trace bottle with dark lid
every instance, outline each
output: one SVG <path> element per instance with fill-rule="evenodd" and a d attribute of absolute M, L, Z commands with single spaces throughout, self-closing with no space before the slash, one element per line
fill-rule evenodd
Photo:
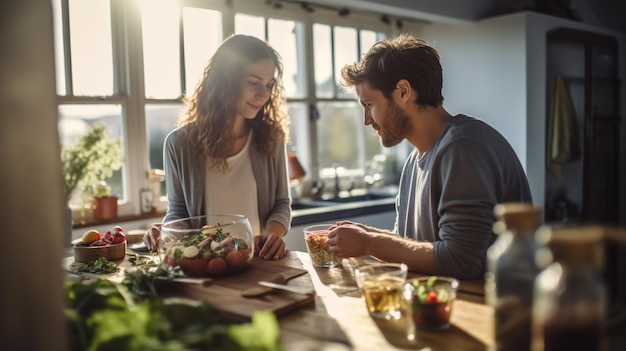
<path fill-rule="evenodd" d="M 487 303 L 495 308 L 495 332 L 496 350 L 502 351 L 521 350 L 526 351 L 530 350 L 532 304 L 534 281 L 540 271 L 534 260 L 536 249 L 535 232 L 541 222 L 541 210 L 531 204 L 521 203 L 503 203 L 495 206 L 494 212 L 498 220 L 494 225 L 494 232 L 498 235 L 497 239 L 487 252 L 487 271 L 485 277 L 485 293 Z"/>
<path fill-rule="evenodd" d="M 603 236 L 602 231 L 587 227 L 557 229 L 551 228 L 542 228 L 536 236 L 539 241 L 545 243 L 548 254 L 542 251 L 537 255 L 538 259 L 552 256 L 552 263 L 537 277 L 535 286 L 533 312 L 532 351 L 575 350 L 595 351 L 607 349 L 605 317 L 606 313 L 606 289 L 601 273 L 601 264 Z"/>

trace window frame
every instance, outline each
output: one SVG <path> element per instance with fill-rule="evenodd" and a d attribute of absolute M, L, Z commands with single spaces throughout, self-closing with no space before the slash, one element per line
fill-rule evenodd
<path fill-rule="evenodd" d="M 58 77 L 66 82 L 66 94 L 62 95 L 57 94 L 58 105 L 71 104 L 119 104 L 122 109 L 123 130 L 125 143 L 125 164 L 122 169 L 125 189 L 124 200 L 120 201 L 118 212 L 120 217 L 130 217 L 141 213 L 141 193 L 152 186 L 149 180 L 150 166 L 145 109 L 146 105 L 173 104 L 182 104 L 182 96 L 185 85 L 184 67 L 181 71 L 181 97 L 167 99 L 145 97 L 141 12 L 139 1 L 110 0 L 114 82 L 113 94 L 106 96 L 77 96 L 73 94 L 70 53 L 68 8 L 69 0 L 59 0 L 61 4 L 62 21 L 64 26 L 62 47 L 66 58 L 64 77 Z M 307 127 L 308 137 L 306 155 L 302 158 L 307 161 L 308 175 L 306 181 L 312 182 L 318 180 L 320 170 L 317 163 L 317 138 L 318 129 L 312 114 L 311 107 L 321 102 L 346 101 L 355 102 L 355 97 L 318 98 L 316 94 L 313 49 L 313 25 L 317 23 L 332 26 L 339 26 L 382 33 L 388 37 L 394 34 L 394 26 L 389 23 L 383 23 L 376 14 L 366 14 L 354 12 L 347 16 L 339 16 L 338 10 L 314 7 L 316 11 L 308 12 L 302 9 L 300 4 L 285 2 L 280 10 L 275 8 L 263 0 L 254 1 L 188 0 L 177 0 L 179 8 L 194 7 L 222 12 L 222 31 L 224 38 L 234 32 L 234 18 L 237 13 L 263 17 L 266 25 L 269 18 L 283 20 L 302 22 L 304 41 L 300 50 L 304 50 L 303 61 L 306 90 L 304 97 L 288 98 L 288 103 L 301 103 L 307 106 Z M 157 211 L 162 212 L 166 210 L 167 198 L 163 195 L 158 202 Z M 82 216 L 77 208 L 74 215 Z M 181 43 L 181 56 L 184 43 Z"/>

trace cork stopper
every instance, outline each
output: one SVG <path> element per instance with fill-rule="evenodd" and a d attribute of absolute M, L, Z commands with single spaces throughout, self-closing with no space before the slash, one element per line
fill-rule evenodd
<path fill-rule="evenodd" d="M 604 234 L 601 228 L 592 226 L 578 226 L 576 227 L 552 228 L 547 227 L 538 232 L 537 238 L 538 242 L 546 245 L 552 253 L 554 261 L 565 262 L 592 263 L 601 263 L 601 251 L 603 247 Z"/>
<path fill-rule="evenodd" d="M 505 203 L 497 204 L 494 208 L 494 213 L 498 220 L 494 226 L 494 232 L 500 233 L 506 230 L 513 230 L 518 233 L 528 233 L 533 231 L 541 224 L 541 209 L 528 203 L 521 203 L 514 202 L 510 203 Z"/>

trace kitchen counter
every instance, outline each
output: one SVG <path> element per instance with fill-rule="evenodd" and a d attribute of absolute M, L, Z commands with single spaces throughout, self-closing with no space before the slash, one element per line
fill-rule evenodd
<path fill-rule="evenodd" d="M 386 212 L 395 211 L 395 197 L 358 201 L 343 203 L 337 202 L 317 207 L 313 207 L 300 209 L 294 209 L 292 212 L 292 226 L 296 226 L 306 224 L 324 222 L 353 217 Z M 299 204 L 307 204 L 307 201 L 300 201 L 294 208 Z"/>
<path fill-rule="evenodd" d="M 395 197 L 398 187 L 392 186 L 374 189 L 368 192 L 356 190 L 352 192 L 350 197 L 326 198 L 321 199 L 305 198 L 294 199 L 292 206 L 292 228 L 314 223 L 330 222 L 364 216 L 388 213 L 389 217 L 393 217 L 395 212 Z M 85 231 L 93 229 L 103 232 L 115 225 L 120 225 L 127 231 L 137 229 L 146 229 L 153 223 L 159 223 L 165 214 L 165 212 L 126 217 L 119 217 L 114 220 L 102 222 L 85 221 L 78 223 L 74 223 L 71 240 L 80 238 Z M 299 245 L 288 248 L 304 250 L 304 246 Z"/>

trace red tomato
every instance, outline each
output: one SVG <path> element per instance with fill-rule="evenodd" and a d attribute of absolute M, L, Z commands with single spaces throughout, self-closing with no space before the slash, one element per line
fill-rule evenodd
<path fill-rule="evenodd" d="M 197 258 L 193 259 L 185 259 L 185 261 L 187 261 L 185 273 L 190 276 L 202 276 L 203 274 L 204 268 L 207 262 L 205 259 L 201 258 Z"/>
<path fill-rule="evenodd" d="M 188 262 L 190 260 L 184 259 L 176 259 L 172 258 L 172 260 L 170 263 L 170 265 L 174 267 L 178 266 L 184 272 L 188 271 L 187 270 Z"/>
<path fill-rule="evenodd" d="M 438 296 L 436 292 L 432 291 L 427 295 L 426 300 L 426 302 L 429 303 L 434 303 L 438 302 Z"/>
<path fill-rule="evenodd" d="M 246 260 L 250 258 L 250 255 L 251 253 L 249 249 L 240 249 L 239 252 L 243 255 Z"/>
<path fill-rule="evenodd" d="M 236 250 L 232 250 L 226 255 L 225 259 L 229 266 L 232 267 L 239 267 L 244 265 L 247 257 L 241 252 Z"/>
<path fill-rule="evenodd" d="M 215 258 L 210 260 L 209 260 L 206 266 L 206 272 L 209 274 L 213 275 L 217 275 L 223 273 L 226 269 L 226 265 L 227 267 L 226 261 L 222 258 Z"/>

